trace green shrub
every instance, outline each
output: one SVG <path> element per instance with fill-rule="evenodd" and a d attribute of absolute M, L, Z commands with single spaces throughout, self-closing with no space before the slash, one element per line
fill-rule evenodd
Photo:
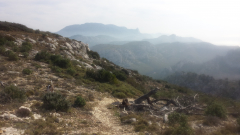
<path fill-rule="evenodd" d="M 8 55 L 9 60 L 12 61 L 17 61 L 19 59 L 16 53 L 15 53 L 11 51 Z"/>
<path fill-rule="evenodd" d="M 21 90 L 17 87 L 13 85 L 12 85 L 5 87 L 4 92 L 5 93 L 7 94 L 7 96 L 14 100 L 23 101 L 25 100 L 26 96 L 25 97 L 25 92 L 22 90 Z"/>
<path fill-rule="evenodd" d="M 211 116 L 216 116 L 220 118 L 225 118 L 226 116 L 226 109 L 221 105 L 214 102 L 209 105 L 207 107 L 205 111 L 205 114 Z"/>
<path fill-rule="evenodd" d="M 57 55 L 52 55 L 51 54 L 50 59 L 54 65 L 58 66 L 62 68 L 67 68 L 71 67 L 71 61 L 69 59 L 63 58 L 61 57 L 63 56 Z"/>
<path fill-rule="evenodd" d="M 36 67 L 36 69 L 41 68 L 41 65 L 37 63 L 32 63 L 31 65 Z"/>
<path fill-rule="evenodd" d="M 6 41 L 5 44 L 7 46 L 13 47 L 15 45 L 13 41 Z"/>
<path fill-rule="evenodd" d="M 172 132 L 171 135 L 192 135 L 193 131 L 191 127 L 189 125 L 185 125 L 183 126 L 179 126 L 175 128 L 171 128 Z"/>
<path fill-rule="evenodd" d="M 115 97 L 122 99 L 128 97 L 122 92 L 116 92 L 112 95 Z"/>
<path fill-rule="evenodd" d="M 38 53 L 35 55 L 35 60 L 40 61 L 46 61 L 44 62 L 50 61 L 50 58 L 51 54 L 46 51 L 42 51 Z"/>
<path fill-rule="evenodd" d="M 182 125 L 186 125 L 187 123 L 187 116 L 186 115 L 174 112 L 175 113 L 171 113 L 168 117 L 170 126 L 171 125 L 179 124 Z"/>
<path fill-rule="evenodd" d="M 0 37 L 0 46 L 3 46 L 5 44 L 6 40 L 4 38 Z"/>
<path fill-rule="evenodd" d="M 20 46 L 20 51 L 23 52 L 29 52 L 32 48 L 32 44 L 28 42 L 23 42 L 21 48 Z"/>
<path fill-rule="evenodd" d="M 38 29 L 34 31 L 36 34 L 40 34 L 40 30 Z"/>
<path fill-rule="evenodd" d="M 75 101 L 74 104 L 75 107 L 83 107 L 87 104 L 86 103 L 85 99 L 80 96 L 78 96 Z"/>
<path fill-rule="evenodd" d="M 57 66 L 51 66 L 51 69 L 53 72 L 60 73 L 62 72 L 62 69 Z"/>
<path fill-rule="evenodd" d="M 95 72 L 94 70 L 87 70 L 86 73 L 86 77 L 92 78 L 96 80 L 96 81 L 103 82 L 109 82 L 113 84 L 119 83 L 118 82 L 114 74 L 110 73 L 110 72 L 103 69 Z"/>
<path fill-rule="evenodd" d="M 49 92 L 45 94 L 42 99 L 43 103 L 43 107 L 48 110 L 53 110 L 55 109 L 57 111 L 68 111 L 70 107 L 70 104 L 61 94 L 57 93 L 49 93 Z"/>
<path fill-rule="evenodd" d="M 142 119 L 137 122 L 135 127 L 134 128 L 136 132 L 145 131 L 146 129 L 147 127 L 148 129 L 149 124 L 146 120 Z"/>
<path fill-rule="evenodd" d="M 169 125 L 173 126 L 169 129 L 168 130 L 167 132 L 170 132 L 167 134 L 176 135 L 191 135 L 193 131 L 192 132 L 192 128 L 189 125 L 187 121 L 187 117 L 186 115 L 174 112 L 175 113 L 171 113 L 168 117 L 169 121 Z"/>
<path fill-rule="evenodd" d="M 48 37 L 47 36 L 47 34 L 43 33 L 41 37 L 44 38 Z"/>
<path fill-rule="evenodd" d="M 4 52 L 4 55 L 8 57 L 10 54 L 15 53 L 13 51 L 9 50 L 8 50 Z"/>
<path fill-rule="evenodd" d="M 73 68 L 68 68 L 67 71 L 67 73 L 71 75 L 72 76 L 73 76 L 77 73 L 76 72 Z"/>
<path fill-rule="evenodd" d="M 112 73 L 116 76 L 116 78 L 122 81 L 125 81 L 127 78 L 124 72 L 116 71 Z"/>
<path fill-rule="evenodd" d="M 128 78 L 127 77 L 126 82 L 134 87 L 139 90 L 143 92 L 143 93 L 147 93 L 147 91 L 142 84 L 138 83 L 132 78 Z"/>
<path fill-rule="evenodd" d="M 18 52 L 19 50 L 18 46 L 14 45 L 12 48 L 12 49 L 14 52 Z"/>
<path fill-rule="evenodd" d="M 100 59 L 100 55 L 96 52 L 89 50 L 91 51 L 87 51 L 88 56 L 91 58 L 96 59 Z"/>
<path fill-rule="evenodd" d="M 14 40 L 16 39 L 11 36 L 7 35 L 3 37 L 8 41 L 16 41 Z"/>
<path fill-rule="evenodd" d="M 22 73 L 28 75 L 32 74 L 32 70 L 28 69 L 30 68 L 26 68 L 22 70 Z"/>
<path fill-rule="evenodd" d="M 0 47 L 0 54 L 4 55 L 6 50 L 5 47 L 1 46 Z"/>

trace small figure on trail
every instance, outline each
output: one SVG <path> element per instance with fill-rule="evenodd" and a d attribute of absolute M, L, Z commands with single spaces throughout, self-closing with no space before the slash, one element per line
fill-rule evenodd
<path fill-rule="evenodd" d="M 5 88 L 4 83 L 5 82 L 0 81 L 1 86 Z"/>
<path fill-rule="evenodd" d="M 46 86 L 47 88 L 47 92 L 54 92 L 54 87 L 52 82 L 51 80 L 51 85 Z"/>

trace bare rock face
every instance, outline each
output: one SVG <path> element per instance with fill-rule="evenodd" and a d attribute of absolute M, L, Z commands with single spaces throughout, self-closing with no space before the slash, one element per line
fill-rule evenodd
<path fill-rule="evenodd" d="M 22 121 L 22 119 L 17 117 L 18 116 L 11 114 L 5 113 L 2 115 L 0 115 L 0 118 L 8 120 L 18 121 Z"/>
<path fill-rule="evenodd" d="M 72 42 L 71 42 L 69 47 L 68 45 L 69 50 L 72 50 L 76 56 L 82 56 L 84 58 L 89 58 L 87 54 L 87 50 L 88 52 L 90 50 L 87 44 L 84 44 L 84 43 L 72 40 Z"/>
<path fill-rule="evenodd" d="M 37 119 L 41 119 L 43 117 L 41 115 L 37 114 L 33 114 L 34 119 L 36 120 Z"/>
<path fill-rule="evenodd" d="M 90 50 L 88 46 L 88 44 L 85 44 L 79 41 L 71 40 L 70 42 L 65 39 L 66 38 L 61 37 L 59 38 L 58 39 L 58 40 L 64 42 L 64 44 L 57 45 L 59 44 L 57 42 L 53 42 L 55 43 L 49 45 L 52 51 L 55 51 L 58 46 L 64 49 L 64 50 L 61 52 L 65 55 L 70 59 L 75 60 L 75 57 L 73 56 L 80 56 L 86 59 L 88 59 L 89 58 L 87 52 L 88 51 Z M 52 42 L 55 39 L 51 39 Z"/>

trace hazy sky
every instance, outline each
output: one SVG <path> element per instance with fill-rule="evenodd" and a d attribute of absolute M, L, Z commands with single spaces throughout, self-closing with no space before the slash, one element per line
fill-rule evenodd
<path fill-rule="evenodd" d="M 145 33 L 159 33 L 174 34 L 185 37 L 193 37 L 219 45 L 236 45 L 240 46 L 240 0 L 0 0 L 0 21 L 6 21 L 20 23 L 32 28 L 47 31 L 56 32 L 66 26 L 74 24 L 82 24 L 88 22 L 94 22 L 106 24 L 114 24 L 118 26 L 124 26 L 131 29 L 139 28 L 140 32 Z"/>

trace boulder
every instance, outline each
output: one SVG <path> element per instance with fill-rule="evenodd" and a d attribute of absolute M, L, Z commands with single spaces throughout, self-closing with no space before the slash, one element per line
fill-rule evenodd
<path fill-rule="evenodd" d="M 163 118 L 163 120 L 166 124 L 168 121 L 168 114 L 165 114 Z"/>
<path fill-rule="evenodd" d="M 0 115 L 0 119 L 1 118 L 8 120 L 18 121 L 22 121 L 22 119 L 17 117 L 18 116 L 11 114 L 5 113 L 2 115 Z"/>
<path fill-rule="evenodd" d="M 56 113 L 51 113 L 49 114 L 55 117 L 60 117 L 61 115 L 60 114 L 55 112 Z"/>
<path fill-rule="evenodd" d="M 124 123 L 132 123 L 137 121 L 136 118 L 131 118 L 129 119 L 122 122 Z"/>
<path fill-rule="evenodd" d="M 122 117 L 127 115 L 129 114 L 125 111 L 121 111 L 123 112 L 120 112 L 120 117 Z"/>
<path fill-rule="evenodd" d="M 37 42 L 33 39 L 29 38 L 28 39 L 31 43 L 35 44 Z"/>
<path fill-rule="evenodd" d="M 29 117 L 31 113 L 31 109 L 27 107 L 23 106 L 21 106 L 16 112 L 17 116 L 22 117 Z"/>
<path fill-rule="evenodd" d="M 33 118 L 36 120 L 37 119 L 41 119 L 43 117 L 41 115 L 37 114 L 33 114 Z"/>

